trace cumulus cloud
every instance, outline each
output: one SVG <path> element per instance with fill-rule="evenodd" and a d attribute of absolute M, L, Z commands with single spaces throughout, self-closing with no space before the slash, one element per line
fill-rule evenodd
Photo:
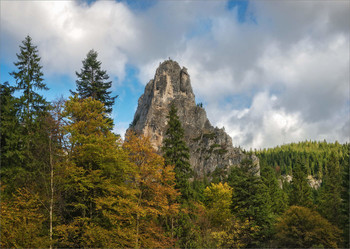
<path fill-rule="evenodd" d="M 349 45 L 349 13 L 350 3 L 346 1 L 250 1 L 243 22 L 238 13 L 239 6 L 229 9 L 226 1 L 159 1 L 145 9 L 134 9 L 124 2 L 98 1 L 88 5 L 80 2 L 66 1 L 1 1 L 1 60 L 11 64 L 18 45 L 26 34 L 30 34 L 40 49 L 46 73 L 72 75 L 81 67 L 81 62 L 91 48 L 97 49 L 103 67 L 113 77 L 118 77 L 119 88 L 126 76 L 126 68 L 129 63 L 137 68 L 139 81 L 145 85 L 153 76 L 160 62 L 170 57 L 188 68 L 195 94 L 205 103 L 209 118 L 214 125 L 226 127 L 235 144 L 246 148 L 269 147 L 284 143 L 308 139 L 349 141 Z"/>
<path fill-rule="evenodd" d="M 122 3 L 117 3 L 110 1 L 106 1 L 96 2 L 90 6 L 72 1 L 6 1 L 1 3 L 1 27 L 2 37 L 6 37 L 6 46 L 10 43 L 18 46 L 23 39 L 25 35 L 30 34 L 40 49 L 40 52 L 45 69 L 48 74 L 66 74 L 73 75 L 81 66 L 81 62 L 91 48 L 98 51 L 100 60 L 103 61 L 103 67 L 115 76 L 124 77 L 125 65 L 127 61 L 127 55 L 122 49 L 127 45 L 131 50 L 138 39 L 134 22 L 135 18 L 129 9 Z M 7 55 L 8 47 L 3 47 L 1 53 Z M 11 52 L 18 49 L 11 46 Z"/>

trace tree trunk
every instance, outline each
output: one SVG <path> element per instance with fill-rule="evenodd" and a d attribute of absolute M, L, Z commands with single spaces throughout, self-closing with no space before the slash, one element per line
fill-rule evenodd
<path fill-rule="evenodd" d="M 136 244 L 135 248 L 139 248 L 139 242 L 138 244 L 139 236 L 139 213 L 137 213 L 136 226 Z"/>
<path fill-rule="evenodd" d="M 173 232 L 174 224 L 173 223 L 174 219 L 175 218 L 171 217 L 171 238 L 173 242 Z"/>
<path fill-rule="evenodd" d="M 50 186 L 51 190 L 50 207 L 50 212 L 49 210 L 50 216 L 50 249 L 52 249 L 52 244 L 53 226 L 53 204 L 54 192 L 53 179 L 54 175 L 53 168 L 52 149 L 52 145 L 51 141 L 52 137 L 51 134 L 49 138 L 49 143 L 50 169 Z"/>

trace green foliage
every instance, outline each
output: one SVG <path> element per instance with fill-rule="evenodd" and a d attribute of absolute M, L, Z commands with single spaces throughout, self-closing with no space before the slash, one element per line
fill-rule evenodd
<path fill-rule="evenodd" d="M 341 194 L 342 203 L 341 208 L 341 216 L 342 222 L 340 222 L 340 226 L 343 230 L 343 237 L 344 241 L 343 246 L 345 248 L 350 248 L 349 233 L 350 221 L 349 217 L 350 211 L 350 206 L 349 202 L 350 196 L 350 188 L 349 184 L 350 176 L 350 166 L 349 168 L 350 160 L 349 156 L 350 150 L 350 146 L 348 143 L 348 150 L 344 158 L 341 171 L 342 175 Z"/>
<path fill-rule="evenodd" d="M 257 170 L 251 160 L 246 159 L 241 162 L 241 166 L 232 168 L 228 178 L 228 182 L 233 189 L 231 208 L 231 210 L 235 217 L 239 218 L 241 222 L 245 222 L 247 220 L 255 232 L 253 235 L 254 239 L 253 243 L 262 242 L 268 239 L 271 235 L 271 224 L 273 220 L 270 203 L 268 201 L 268 194 L 266 186 L 263 183 L 261 178 L 257 174 Z"/>
<path fill-rule="evenodd" d="M 63 127 L 67 133 L 66 137 L 70 146 L 67 151 L 68 157 L 65 165 L 64 178 L 62 189 L 65 202 L 62 208 L 63 224 L 57 227 L 58 233 L 58 246 L 63 247 L 69 246 L 80 247 L 131 247 L 130 241 L 118 239 L 128 237 L 131 233 L 132 228 L 129 223 L 120 222 L 120 219 L 126 221 L 133 220 L 131 212 L 136 193 L 130 182 L 130 175 L 132 171 L 127 155 L 119 145 L 120 141 L 110 130 L 111 124 L 110 120 L 105 117 L 105 110 L 102 103 L 91 98 L 79 99 L 76 95 L 66 102 L 63 117 L 67 120 L 67 124 Z M 94 236 L 93 230 L 98 230 L 102 234 L 115 234 L 107 240 L 109 244 L 104 244 Z M 73 235 L 63 231 L 72 231 Z M 123 240 L 127 244 L 120 244 Z M 96 244 L 92 243 L 96 239 Z M 126 216 L 121 218 L 122 214 Z"/>
<path fill-rule="evenodd" d="M 260 160 L 260 171 L 262 182 L 266 187 L 267 191 L 268 204 L 270 207 L 273 214 L 277 215 L 283 213 L 287 207 L 288 202 L 287 197 L 288 199 L 287 195 L 282 189 L 279 185 L 279 183 L 276 176 L 275 171 L 271 166 L 266 165 L 266 163 L 264 160 Z"/>
<path fill-rule="evenodd" d="M 81 247 L 96 248 L 150 248 L 155 247 L 208 248 L 277 247 L 349 247 L 349 144 L 318 142 L 300 142 L 256 152 L 260 159 L 260 175 L 251 160 L 244 160 L 239 167 L 233 167 L 229 172 L 224 168 L 217 167 L 211 175 L 212 181 L 194 176 L 189 163 L 189 150 L 184 140 L 184 133 L 175 106 L 171 106 L 168 117 L 169 121 L 163 144 L 164 159 L 154 151 L 148 138 L 127 134 L 124 144 L 119 137 L 111 132 L 113 126 L 110 114 L 116 97 L 111 97 L 111 83 L 97 58 L 97 52 L 91 50 L 87 55 L 80 73 L 76 72 L 77 78 L 77 94 L 64 103 L 49 104 L 37 91 L 47 90 L 44 80 L 37 48 L 28 35 L 20 47 L 15 64 L 17 70 L 11 73 L 17 83 L 13 87 L 6 83 L 0 85 L 1 172 L 1 247 L 52 247 L 75 248 Z M 202 152 L 207 153 L 206 160 L 213 153 L 223 155 L 228 152 L 225 147 L 218 144 L 213 144 Z M 195 144 L 215 139 L 215 133 L 208 131 L 192 139 Z M 323 182 L 320 190 L 309 188 L 307 175 L 312 175 Z M 50 236 L 49 213 L 53 215 L 53 241 Z M 286 182 L 286 173 L 293 176 L 291 183 Z M 136 124 L 140 116 L 136 116 L 131 126 Z M 320 214 L 305 207 L 316 208 Z M 276 240 L 272 242 L 274 232 Z"/>
<path fill-rule="evenodd" d="M 176 218 L 175 223 L 175 232 L 177 240 L 177 246 L 181 248 L 200 248 L 200 228 L 196 222 L 197 218 L 194 212 L 196 208 L 191 204 L 184 204 L 180 207 L 180 211 Z"/>
<path fill-rule="evenodd" d="M 205 133 L 203 134 L 203 138 L 212 139 L 213 139 L 217 136 L 216 135 L 213 131 L 212 133 Z"/>
<path fill-rule="evenodd" d="M 163 141 L 163 145 L 162 149 L 165 161 L 167 165 L 174 165 L 174 168 L 176 180 L 176 188 L 180 190 L 183 200 L 188 200 L 191 196 L 191 190 L 189 180 L 193 173 L 189 161 L 189 149 L 184 140 L 184 131 L 178 116 L 176 107 L 172 104 L 169 111 L 168 120 L 168 128 L 165 134 L 165 137 Z"/>
<path fill-rule="evenodd" d="M 38 115 L 47 109 L 47 103 L 41 95 L 33 90 L 48 90 L 44 82 L 43 78 L 42 67 L 40 63 L 41 58 L 39 57 L 37 47 L 32 44 L 32 40 L 30 36 L 27 36 L 20 46 L 20 52 L 17 56 L 18 61 L 14 63 L 18 70 L 13 72 L 9 74 L 12 75 L 16 81 L 16 90 L 23 91 L 23 95 L 19 98 L 21 109 L 21 121 L 27 125 L 31 123 L 34 117 Z"/>
<path fill-rule="evenodd" d="M 222 184 L 221 182 L 217 184 L 212 184 L 206 188 L 204 192 L 205 202 L 205 215 L 208 220 L 207 226 L 202 226 L 204 240 L 203 247 L 222 248 L 241 248 L 246 246 L 251 243 L 253 238 L 251 234 L 257 231 L 257 227 L 249 223 L 248 219 L 242 221 L 236 218 L 231 212 L 232 192 L 232 188 L 226 183 Z"/>
<path fill-rule="evenodd" d="M 48 148 L 48 143 L 49 139 L 46 121 L 49 115 L 48 111 L 50 106 L 45 100 L 37 91 L 42 90 L 48 90 L 43 79 L 42 67 L 40 63 L 37 47 L 33 45 L 30 36 L 27 36 L 20 46 L 20 52 L 17 56 L 18 61 L 14 63 L 18 69 L 9 74 L 14 77 L 16 84 L 13 88 L 5 84 L 1 86 L 1 90 L 4 95 L 1 101 L 4 106 L 1 106 L 1 125 L 2 139 L 1 143 L 5 146 L 1 149 L 1 159 L 3 159 L 1 171 L 4 183 L 8 185 L 8 191 L 13 191 L 18 188 L 25 187 L 42 191 L 44 190 L 42 186 L 45 182 L 47 176 Z M 19 98 L 13 97 L 14 90 L 19 92 Z"/>
<path fill-rule="evenodd" d="M 277 247 L 300 248 L 310 248 L 318 246 L 324 248 L 338 248 L 340 244 L 341 240 L 340 236 L 341 232 L 338 228 L 331 224 L 318 213 L 307 208 L 306 207 L 292 206 L 285 212 L 276 225 L 277 234 L 276 235 Z"/>
<path fill-rule="evenodd" d="M 332 153 L 326 165 L 324 174 L 323 181 L 320 192 L 319 201 L 319 210 L 320 214 L 333 224 L 338 226 L 342 220 L 340 211 L 342 203 L 341 196 L 341 171 L 339 163 L 334 153 Z"/>
<path fill-rule="evenodd" d="M 336 155 L 337 159 L 341 162 L 346 154 L 348 149 L 347 144 L 340 144 L 337 142 L 333 143 L 310 141 L 304 141 L 306 142 L 293 143 L 285 145 L 279 146 L 273 148 L 261 150 L 255 152 L 260 160 L 264 159 L 268 165 L 273 166 L 276 170 L 278 174 L 286 175 L 287 174 L 291 175 L 293 167 L 297 161 L 301 162 L 306 168 L 307 174 L 312 175 L 318 179 L 322 179 L 326 163 L 328 159 L 332 152 Z"/>
<path fill-rule="evenodd" d="M 86 58 L 82 61 L 83 67 L 80 73 L 76 72 L 78 78 L 76 81 L 77 87 L 76 92 L 71 91 L 72 95 L 78 94 L 80 98 L 84 98 L 83 99 L 91 97 L 96 100 L 100 101 L 104 104 L 106 109 L 106 113 L 111 113 L 115 100 L 118 96 L 110 97 L 111 91 L 108 90 L 111 88 L 112 81 L 108 81 L 109 77 L 106 72 L 106 71 L 101 69 L 101 62 L 97 60 L 98 53 L 91 49 L 88 53 Z"/>
<path fill-rule="evenodd" d="M 306 169 L 298 160 L 293 169 L 293 178 L 291 184 L 291 190 L 289 198 L 290 204 L 291 205 L 297 205 L 307 207 L 312 207 L 313 203 L 312 204 L 311 188 L 308 183 Z"/>
<path fill-rule="evenodd" d="M 218 226 L 224 222 L 231 219 L 231 212 L 230 208 L 232 199 L 232 188 L 226 183 L 222 184 L 221 182 L 217 184 L 212 184 L 205 189 L 204 194 L 205 202 L 207 209 L 207 214 L 210 222 L 213 226 Z"/>
<path fill-rule="evenodd" d="M 20 163 L 23 158 L 23 154 L 21 150 L 21 135 L 19 127 L 19 123 L 18 114 L 19 110 L 18 103 L 18 99 L 13 96 L 15 89 L 7 83 L 0 84 L 0 93 L 1 97 L 0 112 L 1 113 L 0 120 L 1 141 L 0 152 L 1 159 L 2 169 L 12 167 L 19 167 Z"/>

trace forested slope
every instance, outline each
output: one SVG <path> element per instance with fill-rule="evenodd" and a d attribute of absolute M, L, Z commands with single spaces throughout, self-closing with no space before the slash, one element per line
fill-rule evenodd
<path fill-rule="evenodd" d="M 40 93 L 47 90 L 37 49 L 28 35 L 23 42 L 17 55 L 16 69 L 12 74 L 15 82 L 0 84 L 1 100 L 1 169 L 0 248 L 174 248 L 316 248 L 349 248 L 349 144 L 318 142 L 304 142 L 256 152 L 260 159 L 260 176 L 254 162 L 248 157 L 241 161 L 241 167 L 233 166 L 214 177 L 212 181 L 195 179 L 190 163 L 190 149 L 184 138 L 184 130 L 174 105 L 167 115 L 167 127 L 161 153 L 155 151 L 149 138 L 129 130 L 123 142 L 119 135 L 113 133 L 113 123 L 119 123 L 109 115 L 115 99 L 109 90 L 111 84 L 97 59 L 97 54 L 90 51 L 83 63 L 84 70 L 77 74 L 77 94 L 49 103 Z M 307 178 L 309 173 L 321 179 L 323 183 L 319 189 L 311 189 Z M 292 176 L 291 182 L 281 180 L 284 174 Z"/>

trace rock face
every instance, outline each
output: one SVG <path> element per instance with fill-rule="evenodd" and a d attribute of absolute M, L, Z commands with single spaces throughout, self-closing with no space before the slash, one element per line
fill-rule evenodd
<path fill-rule="evenodd" d="M 163 138 L 167 129 L 167 116 L 171 105 L 173 102 L 178 111 L 177 113 L 184 129 L 185 135 L 185 140 L 190 149 L 190 161 L 196 178 L 202 178 L 206 176 L 210 178 L 213 173 L 225 174 L 230 165 L 239 165 L 242 160 L 247 157 L 241 149 L 232 147 L 232 138 L 222 129 L 212 126 L 207 117 L 205 109 L 195 103 L 195 98 L 190 81 L 190 77 L 185 67 L 181 68 L 177 62 L 171 60 L 167 60 L 161 64 L 156 71 L 154 79 L 150 80 L 146 86 L 144 94 L 139 98 L 137 110 L 130 128 L 149 137 L 154 148 L 159 151 L 162 146 Z M 258 168 L 258 159 L 254 155 L 251 158 Z"/>

